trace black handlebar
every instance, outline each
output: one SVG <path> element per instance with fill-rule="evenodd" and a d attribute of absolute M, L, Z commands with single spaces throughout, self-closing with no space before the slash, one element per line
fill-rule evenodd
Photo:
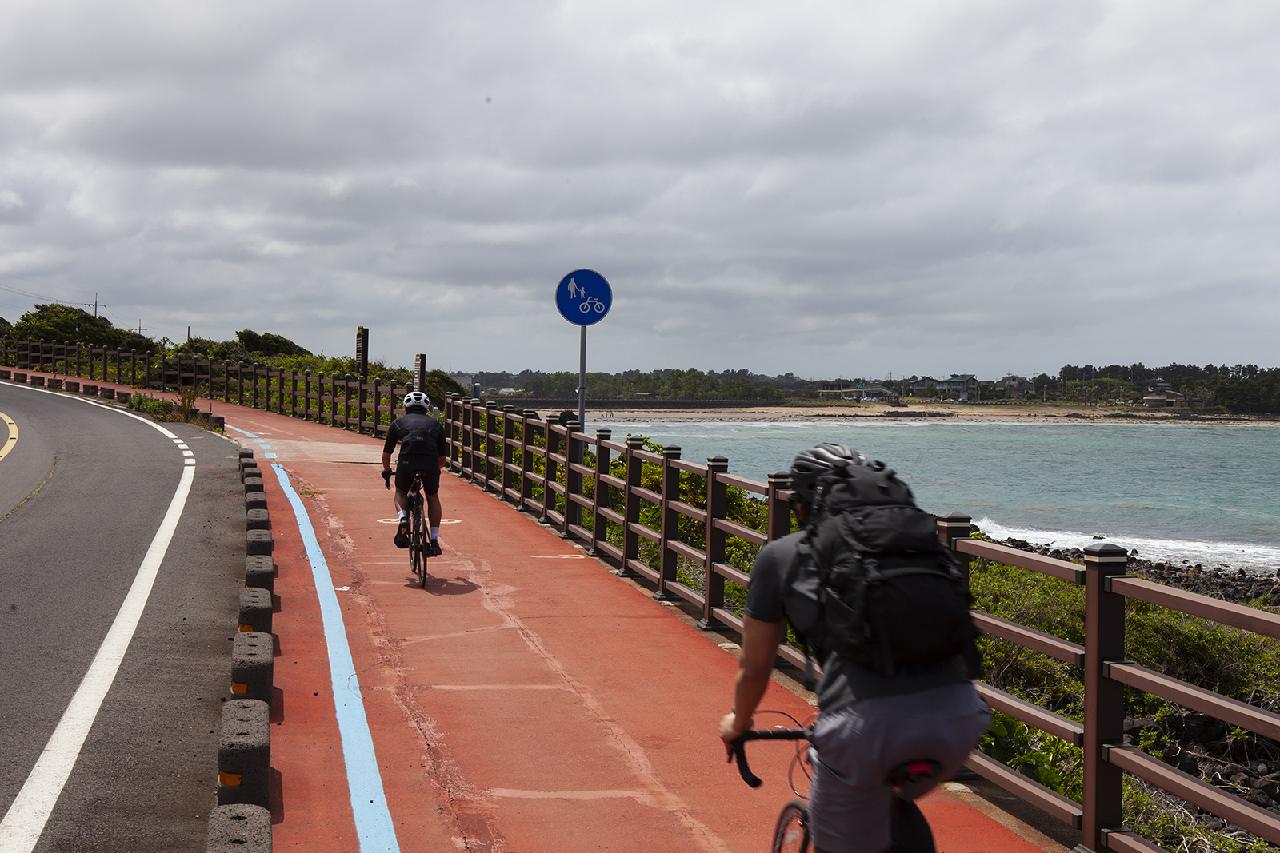
<path fill-rule="evenodd" d="M 728 760 L 732 761 L 736 759 L 740 776 L 747 785 L 756 789 L 762 785 L 762 780 L 751 771 L 746 756 L 745 743 L 754 740 L 806 740 L 811 738 L 812 730 L 807 728 L 787 729 L 749 730 L 730 743 L 731 753 Z"/>

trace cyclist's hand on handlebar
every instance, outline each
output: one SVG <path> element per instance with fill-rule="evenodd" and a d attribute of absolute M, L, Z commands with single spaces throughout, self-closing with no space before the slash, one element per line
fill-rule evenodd
<path fill-rule="evenodd" d="M 755 724 L 753 719 L 748 720 L 745 727 L 739 728 L 735 725 L 736 721 L 736 714 L 731 711 L 722 718 L 719 725 L 719 734 L 725 745 L 727 758 L 732 759 L 734 742 L 738 740 L 746 730 L 750 729 Z"/>

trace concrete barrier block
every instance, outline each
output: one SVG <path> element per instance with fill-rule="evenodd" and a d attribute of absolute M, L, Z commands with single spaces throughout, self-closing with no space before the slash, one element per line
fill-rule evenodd
<path fill-rule="evenodd" d="M 123 404 L 127 404 L 133 396 L 132 392 L 120 390 L 116 392 L 116 401 Z"/>
<path fill-rule="evenodd" d="M 45 387 L 46 383 L 46 378 L 42 376 L 34 375 L 29 376 L 29 384 L 33 387 Z"/>
<path fill-rule="evenodd" d="M 72 380 L 68 379 L 65 383 L 65 388 L 68 392 L 79 393 L 81 383 L 77 380 Z"/>
<path fill-rule="evenodd" d="M 99 398 L 106 400 L 114 400 L 116 396 L 115 390 L 116 389 L 104 386 L 99 387 Z"/>
<path fill-rule="evenodd" d="M 241 590 L 239 596 L 239 608 L 238 623 L 240 632 L 260 632 L 270 634 L 272 627 L 273 604 L 272 599 L 272 593 L 265 589 L 247 588 Z"/>
<path fill-rule="evenodd" d="M 251 508 L 246 510 L 246 530 L 270 530 L 271 526 L 268 511 L 264 508 Z"/>
<path fill-rule="evenodd" d="M 92 396 L 96 397 L 98 393 L 98 386 L 95 384 L 83 383 L 80 388 L 81 394 L 87 396 Z"/>
<path fill-rule="evenodd" d="M 247 531 L 246 535 L 247 547 L 247 554 L 251 556 L 270 556 L 273 552 L 273 539 L 270 530 L 255 529 Z"/>
<path fill-rule="evenodd" d="M 234 699 L 256 699 L 266 702 L 270 700 L 270 694 L 273 683 L 274 665 L 274 642 L 271 634 L 263 632 L 243 632 L 236 634 L 233 640 L 231 693 Z"/>
<path fill-rule="evenodd" d="M 49 377 L 46 382 L 46 387 L 52 390 L 61 390 L 63 386 L 63 379 L 55 377 Z"/>
<path fill-rule="evenodd" d="M 268 556 L 247 556 L 246 561 L 245 581 L 246 587 L 266 590 L 268 593 L 272 593 L 274 589 L 275 567 L 273 559 Z"/>
<path fill-rule="evenodd" d="M 266 701 L 227 701 L 223 706 L 218 751 L 218 805 L 239 804 L 251 804 L 267 808 L 270 759 L 270 712 Z"/>
<path fill-rule="evenodd" d="M 263 481 L 261 477 L 249 477 L 244 480 L 244 486 L 246 493 L 257 492 L 263 492 Z"/>
<path fill-rule="evenodd" d="M 245 496 L 245 502 L 246 510 L 257 509 L 267 509 L 267 501 L 264 492 L 248 492 Z"/>
<path fill-rule="evenodd" d="M 7 381 L 11 381 L 12 377 L 11 371 L 7 369 L 0 369 L 0 380 Z"/>
<path fill-rule="evenodd" d="M 240 477 L 242 482 L 253 477 L 261 478 L 261 472 L 256 463 L 242 465 L 240 469 Z"/>
<path fill-rule="evenodd" d="M 254 457 L 254 450 L 246 448 L 241 448 L 238 452 L 238 457 L 241 461 L 247 459 L 252 460 Z"/>
<path fill-rule="evenodd" d="M 261 806 L 246 804 L 233 804 L 214 807 L 210 816 L 206 848 L 206 853 L 272 853 L 271 815 L 269 811 Z"/>
<path fill-rule="evenodd" d="M 14 372 L 13 377 L 13 382 L 20 384 L 26 384 L 28 380 L 28 375 L 24 372 Z"/>
<path fill-rule="evenodd" d="M 209 418 L 211 426 L 214 430 L 223 431 L 225 430 L 225 417 L 220 415 L 210 415 Z"/>

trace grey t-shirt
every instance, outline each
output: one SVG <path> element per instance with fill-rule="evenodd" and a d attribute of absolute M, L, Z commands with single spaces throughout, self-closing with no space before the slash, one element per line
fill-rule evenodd
<path fill-rule="evenodd" d="M 820 711 L 832 712 L 861 699 L 907 694 L 969 681 L 967 666 L 960 655 L 925 670 L 888 678 L 852 663 L 833 653 L 817 659 L 823 673 L 817 690 Z M 783 595 L 787 572 L 795 557 L 802 533 L 797 532 L 768 543 L 759 551 L 752 570 L 745 613 L 758 621 L 777 623 L 784 620 Z"/>

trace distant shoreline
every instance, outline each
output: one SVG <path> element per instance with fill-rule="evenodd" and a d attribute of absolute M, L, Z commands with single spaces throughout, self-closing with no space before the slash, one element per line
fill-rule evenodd
<path fill-rule="evenodd" d="M 883 405 L 865 404 L 858 406 L 776 406 L 717 408 L 588 409 L 588 420 L 622 423 L 645 422 L 756 422 L 805 421 L 825 419 L 876 422 L 884 421 L 971 423 L 1015 422 L 1085 424 L 1181 424 L 1239 426 L 1280 426 L 1280 418 L 1248 416 L 1184 416 L 1158 411 L 1131 411 L 1027 404 L 989 405 L 942 404 L 923 406 L 892 407 Z M 559 412 L 543 412 L 543 416 L 553 416 Z"/>

